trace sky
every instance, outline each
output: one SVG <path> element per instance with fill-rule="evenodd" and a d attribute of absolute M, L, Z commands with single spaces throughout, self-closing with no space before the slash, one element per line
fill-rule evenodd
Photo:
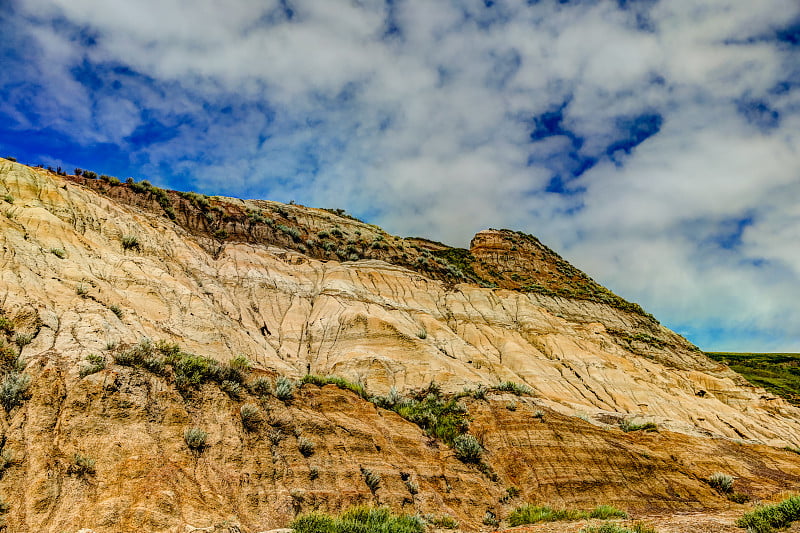
<path fill-rule="evenodd" d="M 343 209 L 396 235 L 422 236 L 464 248 L 481 228 L 510 228 L 533 234 L 595 279 L 656 315 L 665 324 L 706 350 L 800 352 L 800 3 L 795 0 L 537 0 L 0 0 L 0 153 L 27 163 L 87 169 L 123 178 L 147 179 L 162 187 Z"/>

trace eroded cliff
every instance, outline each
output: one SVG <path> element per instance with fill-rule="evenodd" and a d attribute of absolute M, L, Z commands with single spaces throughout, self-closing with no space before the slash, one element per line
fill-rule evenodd
<path fill-rule="evenodd" d="M 89 527 L 97 531 L 175 531 L 229 522 L 251 532 L 286 525 L 298 511 L 320 508 L 335 510 L 360 501 L 375 501 L 414 512 L 453 514 L 466 530 L 479 530 L 487 510 L 500 517 L 521 500 L 582 505 L 613 502 L 630 509 L 702 509 L 730 505 L 702 481 L 713 471 L 729 471 L 754 498 L 797 486 L 800 474 L 795 454 L 775 448 L 800 442 L 800 410 L 752 386 L 633 305 L 613 295 L 530 236 L 504 230 L 479 232 L 467 251 L 420 239 L 400 239 L 372 226 L 328 211 L 270 202 L 212 198 L 102 180 L 60 176 L 0 159 L 0 193 L 9 197 L 3 204 L 0 305 L 21 351 L 21 369 L 32 380 L 25 399 L 4 412 L 1 443 L 9 458 L 1 482 L 9 531 L 66 531 Z M 435 381 L 448 393 L 511 381 L 529 386 L 534 394 L 519 397 L 499 392 L 461 399 L 472 419 L 469 432 L 482 440 L 488 471 L 455 459 L 452 449 L 395 413 L 332 386 L 304 385 L 290 402 L 255 396 L 245 387 L 237 397 L 209 382 L 187 397 L 168 374 L 114 364 L 114 352 L 137 343 L 144 337 L 177 343 L 186 351 L 226 362 L 242 354 L 253 364 L 252 377 L 335 375 L 363 384 L 371 394 L 406 393 Z M 265 419 L 254 431 L 243 428 L 239 409 L 246 403 L 257 405 Z M 187 427 L 206 428 L 209 445 L 201 451 L 189 449 L 182 435 Z M 617 426 L 629 421 L 656 423 L 657 434 L 624 433 Z M 81 375 L 89 355 L 108 362 L 99 372 Z M 75 468 L 75 453 L 95 460 L 94 474 Z M 364 482 L 363 467 L 381 475 L 380 488 L 372 491 Z M 300 437 L 315 441 L 315 452 L 308 458 L 297 449 Z M 511 485 L 522 489 L 516 499 L 502 498 Z M 416 495 L 407 487 L 408 478 L 419 485 Z"/>

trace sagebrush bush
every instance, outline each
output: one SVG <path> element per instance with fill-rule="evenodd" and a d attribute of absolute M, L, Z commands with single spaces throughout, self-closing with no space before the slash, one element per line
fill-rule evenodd
<path fill-rule="evenodd" d="M 301 436 L 298 440 L 298 448 L 301 454 L 305 457 L 309 457 L 314 454 L 315 450 L 315 443 L 311 440 Z"/>
<path fill-rule="evenodd" d="M 185 442 L 190 449 L 194 451 L 202 451 L 207 445 L 208 433 L 200 428 L 193 427 L 191 428 L 187 428 L 184 433 L 184 438 Z"/>
<path fill-rule="evenodd" d="M 708 477 L 708 484 L 713 488 L 719 492 L 727 494 L 732 492 L 733 488 L 734 478 L 727 474 L 721 472 L 717 472 Z"/>
<path fill-rule="evenodd" d="M 504 381 L 494 387 L 493 386 L 494 390 L 506 392 L 510 392 L 518 396 L 523 395 L 532 395 L 533 391 L 530 387 L 524 384 L 520 384 L 510 381 Z"/>
<path fill-rule="evenodd" d="M 293 399 L 294 391 L 295 386 L 292 380 L 283 376 L 279 376 L 276 381 L 275 388 L 275 397 L 283 401 L 289 401 Z"/>
<path fill-rule="evenodd" d="M 445 529 L 457 529 L 459 526 L 459 524 L 454 518 L 447 514 L 443 514 L 441 515 L 432 517 L 430 523 L 434 526 L 438 528 Z"/>
<path fill-rule="evenodd" d="M 102 355 L 91 354 L 86 357 L 87 364 L 82 367 L 79 372 L 80 377 L 82 378 L 100 371 L 104 369 L 106 365 L 105 359 Z"/>
<path fill-rule="evenodd" d="M 87 456 L 75 453 L 73 460 L 68 469 L 69 473 L 80 477 L 95 474 L 95 460 Z"/>
<path fill-rule="evenodd" d="M 134 235 L 123 235 L 121 239 L 121 243 L 123 250 L 131 250 L 133 249 L 140 250 L 141 246 L 138 237 Z"/>
<path fill-rule="evenodd" d="M 482 457 L 483 449 L 478 440 L 473 435 L 458 435 L 453 442 L 453 446 L 457 458 L 463 462 L 472 463 L 479 463 Z"/>
<path fill-rule="evenodd" d="M 271 394 L 272 389 L 272 385 L 270 379 L 265 377 L 258 377 L 253 380 L 249 386 L 250 389 L 253 394 L 260 397 L 265 397 Z"/>
<path fill-rule="evenodd" d="M 624 420 L 620 424 L 620 429 L 627 433 L 630 432 L 642 431 L 645 432 L 654 432 L 659 430 L 656 424 L 652 422 L 636 423 L 632 421 Z"/>
<path fill-rule="evenodd" d="M 257 406 L 251 403 L 245 403 L 240 408 L 240 415 L 243 427 L 249 431 L 256 431 L 262 422 L 261 410 Z"/>
<path fill-rule="evenodd" d="M 30 382 L 30 376 L 26 374 L 12 371 L 4 376 L 2 382 L 0 382 L 0 402 L 6 411 L 9 411 L 16 406 L 21 405 L 25 398 Z"/>

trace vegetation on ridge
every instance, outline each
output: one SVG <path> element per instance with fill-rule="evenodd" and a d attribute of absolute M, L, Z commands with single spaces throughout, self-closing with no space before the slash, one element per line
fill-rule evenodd
<path fill-rule="evenodd" d="M 744 353 L 722 352 L 706 352 L 707 356 L 716 361 L 726 364 L 733 370 L 741 375 L 751 383 L 784 398 L 795 405 L 800 405 L 800 354 L 792 353 Z"/>

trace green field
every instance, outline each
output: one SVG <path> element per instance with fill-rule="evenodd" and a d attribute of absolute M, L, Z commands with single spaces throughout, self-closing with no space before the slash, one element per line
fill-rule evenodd
<path fill-rule="evenodd" d="M 750 382 L 786 399 L 796 405 L 800 405 L 800 353 L 741 353 L 719 352 L 706 352 L 706 355 L 714 360 L 729 365 L 731 369 L 740 374 Z"/>

